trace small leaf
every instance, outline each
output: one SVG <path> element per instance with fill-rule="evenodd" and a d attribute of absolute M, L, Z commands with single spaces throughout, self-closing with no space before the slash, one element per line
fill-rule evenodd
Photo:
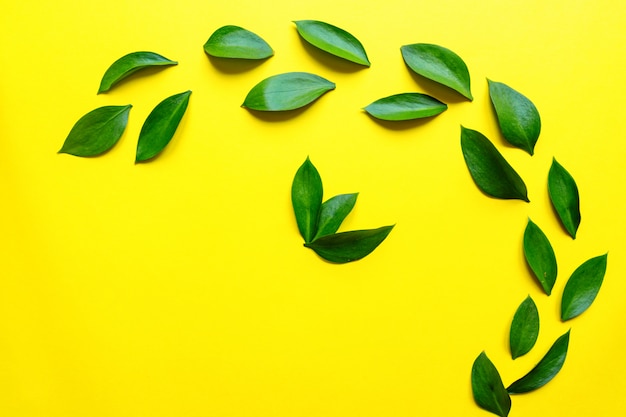
<path fill-rule="evenodd" d="M 277 75 L 267 78 L 252 88 L 248 94 L 242 106 L 253 110 L 268 111 L 284 111 L 296 109 L 307 105 L 319 98 L 323 94 L 335 88 L 335 84 L 319 76 L 313 74 L 301 72 L 292 72 Z"/>
<path fill-rule="evenodd" d="M 529 295 L 517 309 L 512 322 L 510 330 L 510 349 L 513 360 L 529 352 L 535 344 L 538 337 L 540 324 L 538 311 L 536 305 Z"/>
<path fill-rule="evenodd" d="M 317 231 L 322 204 L 323 188 L 321 178 L 317 170 L 308 157 L 296 173 L 292 185 L 291 193 L 292 203 L 299 231 L 306 243 L 311 242 Z"/>
<path fill-rule="evenodd" d="M 130 104 L 125 106 L 106 106 L 98 108 L 81 117 L 72 128 L 63 145 L 59 152 L 82 157 L 87 157 L 99 155 L 111 149 L 120 139 L 127 125 L 129 112 L 132 107 Z"/>
<path fill-rule="evenodd" d="M 315 251 L 319 256 L 328 261 L 336 263 L 345 263 L 361 259 L 369 254 L 381 244 L 392 230 L 394 226 L 385 226 L 377 229 L 360 230 L 344 232 L 320 237 L 309 243 L 305 243 L 305 246 Z"/>
<path fill-rule="evenodd" d="M 529 219 L 524 233 L 523 244 L 525 258 L 528 264 L 547 295 L 550 295 L 557 278 L 557 263 L 554 251 L 547 237 L 539 227 Z"/>
<path fill-rule="evenodd" d="M 406 45 L 401 47 L 401 52 L 404 60 L 411 70 L 424 77 L 432 80 L 448 87 L 458 92 L 472 102 L 473 98 L 470 89 L 470 75 L 467 67 L 463 60 L 455 53 L 448 49 L 437 45 L 420 43 Z"/>
<path fill-rule="evenodd" d="M 540 388 L 552 380 L 556 376 L 563 366 L 567 354 L 569 341 L 570 331 L 568 330 L 565 334 L 558 338 L 547 353 L 533 369 L 527 374 L 510 385 L 506 390 L 511 394 L 520 394 L 529 392 Z"/>
<path fill-rule="evenodd" d="M 548 177 L 548 188 L 550 199 L 560 219 L 562 224 L 573 239 L 575 239 L 577 231 L 581 221 L 579 195 L 577 186 L 573 178 L 565 168 L 554 159 L 553 160 Z"/>
<path fill-rule="evenodd" d="M 108 68 L 103 77 L 97 94 L 109 91 L 114 85 L 130 75 L 142 69 L 150 67 L 177 65 L 177 61 L 173 61 L 153 52 L 136 52 L 125 55 L 116 61 Z"/>
<path fill-rule="evenodd" d="M 501 132 L 506 140 L 513 145 L 520 148 L 533 155 L 535 145 L 539 137 L 541 128 L 541 122 L 539 113 L 534 104 L 526 97 L 510 87 L 502 83 L 488 80 L 489 91 L 490 97 L 496 113 Z"/>
<path fill-rule="evenodd" d="M 425 94 L 417 93 L 403 93 L 379 99 L 365 107 L 364 110 L 374 117 L 382 120 L 395 121 L 401 121 L 428 117 L 440 114 L 447 109 L 447 105 L 432 97 Z"/>
<path fill-rule="evenodd" d="M 324 22 L 313 20 L 301 20 L 295 22 L 298 33 L 305 40 L 314 46 L 326 52 L 355 63 L 369 67 L 370 65 L 366 52 L 360 41 L 349 33 L 342 29 Z"/>
<path fill-rule="evenodd" d="M 351 194 L 344 194 L 333 197 L 322 204 L 319 218 L 318 229 L 314 239 L 335 233 L 339 228 L 341 224 L 354 207 L 357 199 L 358 193 L 353 193 Z"/>
<path fill-rule="evenodd" d="M 607 266 L 607 254 L 605 254 L 588 260 L 578 267 L 571 276 L 566 284 L 563 292 L 561 308 L 561 317 L 563 321 L 569 320 L 581 314 L 588 309 L 595 299 L 603 282 Z"/>
<path fill-rule="evenodd" d="M 267 42 L 253 32 L 237 26 L 231 25 L 227 25 L 218 29 L 212 34 L 204 45 L 204 51 L 209 55 L 222 58 L 257 59 L 264 59 L 273 56 L 274 52 Z"/>
<path fill-rule="evenodd" d="M 167 98 L 157 105 L 149 115 L 144 123 L 139 136 L 136 155 L 136 162 L 140 162 L 148 160 L 159 154 L 168 144 L 174 135 L 182 118 L 186 111 L 191 93 L 191 91 L 187 91 L 182 93 L 171 96 Z"/>
<path fill-rule="evenodd" d="M 526 185 L 518 174 L 508 163 L 491 142 L 484 135 L 477 131 L 461 127 L 461 145 L 464 158 L 471 175 L 477 186 L 484 192 L 493 197 L 503 199 L 518 199 L 529 202 Z"/>
<path fill-rule="evenodd" d="M 472 388 L 474 399 L 478 406 L 485 410 L 502 417 L 508 416 L 511 406 L 511 400 L 509 395 L 504 386 L 499 373 L 484 351 L 475 360 L 472 367 L 471 378 Z"/>

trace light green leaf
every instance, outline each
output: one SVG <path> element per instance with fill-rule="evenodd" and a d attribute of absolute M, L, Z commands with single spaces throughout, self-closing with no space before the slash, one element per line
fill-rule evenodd
<path fill-rule="evenodd" d="M 536 305 L 529 295 L 517 309 L 511 324 L 510 333 L 510 349 L 513 360 L 529 352 L 535 344 L 538 337 L 540 325 L 538 311 Z"/>
<path fill-rule="evenodd" d="M 529 219 L 524 233 L 523 242 L 524 255 L 527 262 L 546 294 L 550 295 L 557 278 L 557 263 L 554 251 L 547 237 L 539 227 Z"/>
<path fill-rule="evenodd" d="M 360 230 L 344 232 L 320 237 L 309 243 L 305 243 L 305 247 L 312 249 L 321 257 L 329 262 L 338 263 L 345 263 L 358 260 L 368 255 L 381 244 L 392 230 L 394 226 L 385 226 L 377 229 Z"/>
<path fill-rule="evenodd" d="M 365 49 L 359 40 L 345 30 L 324 22 L 313 20 L 301 20 L 295 22 L 298 33 L 305 40 L 314 46 L 328 53 L 355 63 L 369 67 L 370 65 Z"/>
<path fill-rule="evenodd" d="M 478 406 L 485 410 L 502 417 L 508 416 L 511 406 L 511 400 L 509 395 L 504 386 L 499 373 L 491 361 L 483 351 L 473 363 L 471 375 L 471 382 L 474 399 Z"/>
<path fill-rule="evenodd" d="M 333 197 L 322 204 L 319 219 L 317 232 L 315 235 L 314 239 L 323 236 L 335 233 L 339 228 L 341 224 L 347 216 L 352 211 L 357 199 L 358 193 L 353 193 L 349 194 L 344 194 Z"/>
<path fill-rule="evenodd" d="M 548 188 L 550 199 L 557 213 L 562 224 L 573 239 L 576 238 L 577 231 L 581 221 L 579 194 L 577 186 L 573 178 L 567 170 L 554 159 L 553 160 L 548 177 Z"/>
<path fill-rule="evenodd" d="M 264 59 L 273 56 L 274 52 L 268 43 L 256 34 L 239 26 L 227 25 L 216 30 L 210 37 L 204 45 L 204 51 L 209 55 L 222 58 L 257 59 Z"/>
<path fill-rule="evenodd" d="M 299 231 L 306 243 L 311 242 L 317 231 L 322 204 L 323 192 L 322 180 L 317 170 L 308 157 L 296 173 L 292 185 L 291 193 L 292 203 Z"/>
<path fill-rule="evenodd" d="M 386 97 L 375 101 L 364 108 L 365 111 L 374 117 L 382 120 L 393 121 L 401 121 L 428 117 L 438 115 L 447 109 L 447 105 L 432 97 L 425 94 L 417 93 L 404 93 Z"/>
<path fill-rule="evenodd" d="M 585 262 L 576 269 L 567 282 L 563 292 L 561 308 L 561 317 L 563 321 L 569 320 L 580 315 L 589 308 L 597 296 L 603 282 L 607 266 L 607 254 L 592 258 Z"/>
<path fill-rule="evenodd" d="M 177 65 L 177 61 L 173 61 L 153 52 L 134 52 L 121 57 L 110 66 L 105 73 L 101 81 L 98 94 L 109 91 L 112 87 L 128 76 L 142 69 L 152 67 Z"/>

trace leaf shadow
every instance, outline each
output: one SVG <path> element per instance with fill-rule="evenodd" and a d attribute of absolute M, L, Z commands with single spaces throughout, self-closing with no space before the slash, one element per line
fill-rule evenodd
<path fill-rule="evenodd" d="M 320 62 L 325 66 L 334 71 L 346 74 L 355 73 L 369 68 L 369 67 L 349 61 L 343 58 L 341 58 L 322 50 L 312 45 L 298 35 L 301 44 L 305 51 L 317 61 Z"/>
<path fill-rule="evenodd" d="M 389 130 L 398 131 L 404 131 L 417 128 L 422 126 L 430 122 L 436 115 L 430 117 L 399 121 L 394 121 L 382 120 L 375 117 L 365 111 L 363 111 L 369 118 L 379 125 Z"/>
<path fill-rule="evenodd" d="M 157 65 L 143 68 L 125 77 L 116 83 L 107 91 L 98 93 L 99 94 L 107 94 L 113 91 L 126 85 L 126 84 L 130 84 L 141 79 L 150 77 L 168 68 L 178 66 L 176 65 Z"/>
<path fill-rule="evenodd" d="M 448 87 L 415 73 L 405 62 L 405 65 L 415 83 L 424 91 L 428 94 L 447 104 L 455 104 L 470 101 L 459 93 Z"/>
<path fill-rule="evenodd" d="M 251 109 L 241 106 L 246 110 L 255 117 L 263 121 L 273 123 L 278 123 L 290 120 L 296 117 L 305 112 L 308 108 L 315 103 L 310 103 L 305 106 L 301 107 L 297 109 L 282 111 L 263 111 Z"/>
<path fill-rule="evenodd" d="M 240 74 L 251 70 L 261 65 L 271 57 L 263 59 L 250 59 L 228 58 L 220 58 L 205 54 L 212 65 L 221 73 L 233 75 Z"/>

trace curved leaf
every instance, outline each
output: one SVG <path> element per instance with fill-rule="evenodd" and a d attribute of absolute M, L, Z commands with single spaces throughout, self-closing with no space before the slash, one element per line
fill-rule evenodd
<path fill-rule="evenodd" d="M 511 324 L 510 333 L 510 349 L 513 360 L 529 352 L 535 344 L 538 337 L 540 324 L 538 311 L 536 305 L 529 295 L 517 309 Z"/>
<path fill-rule="evenodd" d="M 218 29 L 212 34 L 204 45 L 204 51 L 209 55 L 222 58 L 257 59 L 264 59 L 273 56 L 274 52 L 268 43 L 260 37 L 254 33 L 241 27 L 232 25 L 227 25 Z"/>
<path fill-rule="evenodd" d="M 524 233 L 523 242 L 524 255 L 527 262 L 546 294 L 550 295 L 557 278 L 557 263 L 554 251 L 547 237 L 539 227 L 529 219 Z"/>
<path fill-rule="evenodd" d="M 356 202 L 359 193 L 352 193 L 350 194 L 344 194 L 333 197 L 322 204 L 321 207 L 317 231 L 314 238 L 316 239 L 322 236 L 333 234 L 338 230 L 341 224 L 347 216 L 352 210 Z"/>
<path fill-rule="evenodd" d="M 571 276 L 566 284 L 563 292 L 561 308 L 561 317 L 563 321 L 571 319 L 578 316 L 588 309 L 595 299 L 603 282 L 607 266 L 607 254 L 605 254 L 588 260 L 578 267 Z"/>
<path fill-rule="evenodd" d="M 419 93 L 404 93 L 386 97 L 375 101 L 364 108 L 364 110 L 374 117 L 382 120 L 395 121 L 401 121 L 428 117 L 440 114 L 447 109 L 447 105 L 428 95 Z"/>
<path fill-rule="evenodd" d="M 541 122 L 539 113 L 534 104 L 526 97 L 505 84 L 488 80 L 489 92 L 492 103 L 496 113 L 501 132 L 506 140 L 513 145 L 520 148 L 533 155 L 535 145 L 539 137 L 541 128 Z"/>
<path fill-rule="evenodd" d="M 510 385 L 506 390 L 511 394 L 517 394 L 526 393 L 540 388 L 552 380 L 556 376 L 563 366 L 567 354 L 569 341 L 570 331 L 568 330 L 565 334 L 558 338 L 547 353 L 533 369 L 527 374 Z"/>
<path fill-rule="evenodd" d="M 321 178 L 317 170 L 308 157 L 296 173 L 292 185 L 291 193 L 292 203 L 299 231 L 306 243 L 310 242 L 313 238 L 317 231 L 320 212 L 322 205 L 323 187 Z"/>
<path fill-rule="evenodd" d="M 482 352 L 473 363 L 471 375 L 472 390 L 474 399 L 478 406 L 485 410 L 502 417 L 508 416 L 511 406 L 511 399 L 503 384 L 501 377 L 496 368 L 484 352 Z"/>
<path fill-rule="evenodd" d="M 345 263 L 361 259 L 369 254 L 381 244 L 392 230 L 394 226 L 385 226 L 377 229 L 360 230 L 344 232 L 320 237 L 309 243 L 305 243 L 305 247 L 312 249 L 321 257 L 328 261 L 336 263 Z"/>
<path fill-rule="evenodd" d="M 121 137 L 127 125 L 129 112 L 132 107 L 130 104 L 125 106 L 106 106 L 95 109 L 81 117 L 72 128 L 59 152 L 82 157 L 87 157 L 99 155 L 111 149 L 118 141 Z"/>
<path fill-rule="evenodd" d="M 253 110 L 268 111 L 283 111 L 296 109 L 311 103 L 327 92 L 335 88 L 335 84 L 319 76 L 313 74 L 302 72 L 290 72 L 269 77 L 254 86 L 245 99 L 242 106 Z"/>
<path fill-rule="evenodd" d="M 153 52 L 135 52 L 126 55 L 115 61 L 106 71 L 102 79 L 99 87 L 98 94 L 109 91 L 114 85 L 130 75 L 142 69 L 150 67 L 177 65 L 178 63 Z"/>
<path fill-rule="evenodd" d="M 548 188 L 550 199 L 559 217 L 562 224 L 573 239 L 575 239 L 577 231 L 581 221 L 579 194 L 577 186 L 573 178 L 565 168 L 554 159 L 553 160 L 548 177 Z"/>
<path fill-rule="evenodd" d="M 140 162 L 148 160 L 159 154 L 169 143 L 177 129 L 180 122 L 186 111 L 191 93 L 191 90 L 168 97 L 156 106 L 146 119 L 140 133 L 137 146 L 136 157 L 136 162 Z"/>
<path fill-rule="evenodd" d="M 464 158 L 471 175 L 477 186 L 484 192 L 493 197 L 503 199 L 520 199 L 524 201 L 529 202 L 526 185 L 518 174 L 508 163 L 491 142 L 484 135 L 477 131 L 461 127 L 461 145 Z"/>
<path fill-rule="evenodd" d="M 448 87 L 456 91 L 471 101 L 473 100 L 470 87 L 470 75 L 467 67 L 463 60 L 455 53 L 448 49 L 434 44 L 417 43 L 401 46 L 401 52 L 404 60 L 411 70 L 424 77 L 432 80 Z"/>
<path fill-rule="evenodd" d="M 355 63 L 369 67 L 370 65 L 366 52 L 360 41 L 345 30 L 324 22 L 313 20 L 300 20 L 294 22 L 300 36 L 305 40 L 314 46 L 328 53 Z"/>

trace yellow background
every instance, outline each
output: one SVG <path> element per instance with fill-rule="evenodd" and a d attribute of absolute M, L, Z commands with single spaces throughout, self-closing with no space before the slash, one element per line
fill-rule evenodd
<path fill-rule="evenodd" d="M 572 328 L 569 354 L 562 372 L 545 388 L 513 398 L 512 416 L 626 416 L 625 299 L 626 285 L 626 111 L 626 13 L 621 0 L 522 1 L 303 1 L 99 1 L 3 1 L 0 27 L 0 416 L 93 417 L 183 416 L 254 417 L 486 416 L 472 400 L 469 374 L 474 359 L 485 349 L 507 384 L 529 371 L 559 335 Z M 358 203 L 341 230 L 397 225 L 388 238 L 370 257 L 347 265 L 327 264 L 302 246 L 289 199 L 292 177 L 308 155 L 324 180 L 325 196 L 360 191 Z M 490 199 L 475 188 L 463 160 L 459 143 L 461 124 L 486 134 L 527 182 L 531 203 Z M 312 71 L 338 85 L 307 109 L 288 114 L 254 114 L 240 107 L 247 92 L 264 77 L 290 71 Z M 498 131 L 488 97 L 486 78 L 506 83 L 532 99 L 542 115 L 542 133 L 533 157 L 506 144 Z M 57 153 L 75 121 L 98 106 L 133 104 L 127 130 L 115 148 L 101 157 L 83 159 Z M 436 43 L 458 52 L 470 68 L 474 103 L 411 74 L 401 59 L 400 46 L 419 42 Z M 193 90 L 188 111 L 168 148 L 150 163 L 134 165 L 136 141 L 143 122 L 158 101 L 188 89 Z M 209 59 L 201 48 L 212 32 L 227 23 L 242 26 L 262 36 L 275 49 L 275 56 L 261 64 L 243 66 Z M 368 69 L 344 63 L 302 43 L 292 20 L 320 19 L 348 30 L 364 44 L 373 65 Z M 584 260 L 609 252 L 607 276 L 596 302 L 584 315 L 566 324 L 559 321 L 560 295 L 568 277 Z M 408 91 L 426 92 L 450 104 L 448 111 L 426 122 L 377 123 L 360 109 L 378 98 Z M 547 195 L 547 173 L 553 156 L 576 178 L 581 196 L 582 224 L 574 242 L 556 220 Z M 560 272 L 553 296 L 545 297 L 526 266 L 520 245 L 528 217 L 542 228 L 554 245 Z M 107 94 L 95 95 L 103 72 L 118 57 L 139 50 L 155 51 L 180 65 L 135 76 Z M 537 346 L 526 356 L 512 362 L 508 352 L 508 329 L 515 309 L 529 293 L 539 306 L 542 327 Z"/>

